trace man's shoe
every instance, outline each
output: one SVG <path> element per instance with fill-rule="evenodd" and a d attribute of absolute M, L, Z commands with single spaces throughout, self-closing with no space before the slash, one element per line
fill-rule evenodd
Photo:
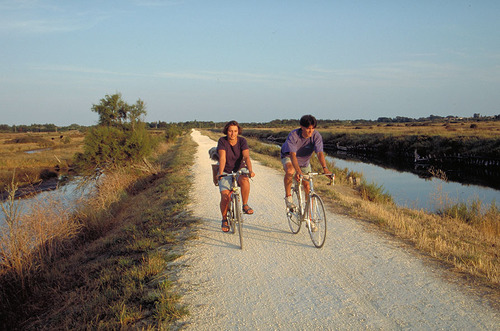
<path fill-rule="evenodd" d="M 289 209 L 294 209 L 295 207 L 294 203 L 293 202 L 292 196 L 287 196 L 286 198 L 285 196 L 286 207 Z"/>
<path fill-rule="evenodd" d="M 311 227 L 311 231 L 313 232 L 317 232 L 318 230 L 318 229 L 314 223 L 313 222 L 309 222 L 309 223 Z"/>

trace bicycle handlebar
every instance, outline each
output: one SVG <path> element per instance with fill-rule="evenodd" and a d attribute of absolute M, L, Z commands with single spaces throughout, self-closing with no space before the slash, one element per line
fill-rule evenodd
<path fill-rule="evenodd" d="M 225 177 L 237 175 L 244 175 L 249 176 L 250 174 L 249 170 L 246 168 L 242 168 L 236 172 L 227 173 L 223 172 L 223 174 L 219 176 L 221 177 Z"/>
<path fill-rule="evenodd" d="M 329 177 L 330 179 L 329 183 L 326 185 L 333 185 L 333 183 L 335 175 L 334 173 L 328 174 L 321 174 L 316 172 L 312 172 L 307 174 L 302 174 L 301 177 L 302 178 L 306 180 L 310 180 L 313 176 L 321 175 Z"/>

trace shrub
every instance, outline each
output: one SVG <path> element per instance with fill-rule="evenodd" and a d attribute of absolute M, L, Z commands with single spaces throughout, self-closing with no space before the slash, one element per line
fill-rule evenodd
<path fill-rule="evenodd" d="M 167 142 L 171 142 L 175 140 L 176 138 L 182 134 L 182 129 L 176 125 L 174 124 L 168 124 L 165 130 L 165 138 Z"/>
<path fill-rule="evenodd" d="M 125 166 L 137 162 L 150 155 L 155 146 L 155 141 L 149 134 L 144 125 L 138 125 L 134 131 L 127 131 L 117 127 L 107 126 L 99 126 L 94 128 L 89 131 L 85 138 L 84 145 L 84 152 L 77 154 L 75 163 L 83 170 L 88 170 L 96 168 L 113 168 Z"/>

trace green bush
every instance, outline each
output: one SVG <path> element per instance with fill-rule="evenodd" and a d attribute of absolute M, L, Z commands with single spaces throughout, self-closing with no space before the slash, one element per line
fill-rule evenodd
<path fill-rule="evenodd" d="M 165 138 L 167 142 L 171 142 L 175 140 L 176 138 L 182 134 L 182 129 L 176 125 L 174 124 L 168 124 L 165 130 Z"/>
<path fill-rule="evenodd" d="M 84 141 L 84 152 L 76 155 L 76 164 L 83 170 L 89 170 L 95 168 L 99 168 L 103 169 L 120 167 L 135 163 L 150 155 L 155 146 L 155 141 L 149 134 L 145 126 L 140 124 L 134 131 L 127 131 L 117 127 L 107 126 L 99 126 L 91 129 L 87 134 Z"/>

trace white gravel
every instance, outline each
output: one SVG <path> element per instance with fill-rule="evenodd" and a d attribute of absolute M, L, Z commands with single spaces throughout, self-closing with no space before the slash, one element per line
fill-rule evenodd
<path fill-rule="evenodd" d="M 207 151 L 217 143 L 195 130 L 191 136 L 199 145 L 192 170 L 195 184 L 192 193 L 192 212 L 203 220 L 197 229 L 199 238 L 187 244 L 187 252 L 177 262 L 184 265 L 179 275 L 184 304 L 189 305 L 190 315 L 177 324 L 177 328 L 192 330 L 361 330 L 441 330 L 498 330 L 500 326 L 500 313 L 484 300 L 467 292 L 461 287 L 444 279 L 443 270 L 432 263 L 428 263 L 395 241 L 346 216 L 328 213 L 328 230 L 326 242 L 322 249 L 314 248 L 305 228 L 297 236 L 290 233 L 285 215 L 283 196 L 283 173 L 253 161 L 256 176 L 251 183 L 250 205 L 256 210 L 254 215 L 245 215 L 244 234 L 245 249 L 240 251 L 238 235 L 220 232 L 219 194 L 211 179 L 211 162 Z"/>

